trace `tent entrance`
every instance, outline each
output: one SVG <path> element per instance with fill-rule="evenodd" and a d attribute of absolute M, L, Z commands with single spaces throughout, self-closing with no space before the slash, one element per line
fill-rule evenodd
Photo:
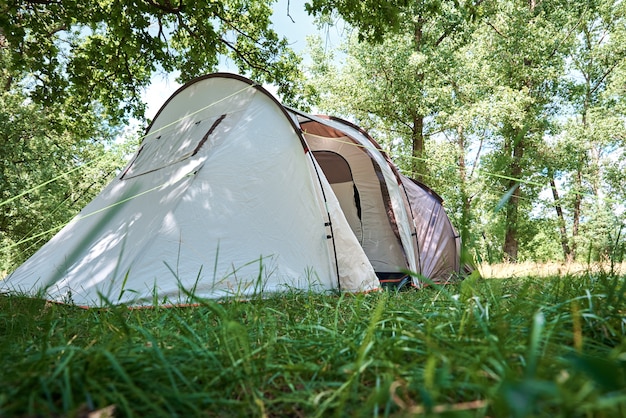
<path fill-rule="evenodd" d="M 324 132 L 327 128 L 313 122 L 308 122 L 304 135 L 314 157 L 330 184 L 353 231 L 376 273 L 400 275 L 407 269 L 407 263 L 401 243 L 395 233 L 389 217 L 390 203 L 385 193 L 387 186 L 377 164 L 363 147 L 358 146 L 354 140 L 338 131 Z"/>
<path fill-rule="evenodd" d="M 354 180 L 350 165 L 344 157 L 335 151 L 324 150 L 312 151 L 315 158 L 331 186 L 339 202 L 341 208 L 352 230 L 363 248 L 363 226 L 361 200 L 359 192 Z M 385 288 L 399 290 L 407 289 L 412 280 L 410 276 L 403 271 L 381 271 L 380 266 L 375 271 L 381 285 Z"/>
<path fill-rule="evenodd" d="M 363 234 L 362 213 L 360 196 L 352 175 L 352 172 L 349 164 L 344 157 L 333 151 L 322 150 L 320 151 L 313 151 L 313 155 L 320 166 L 331 186 L 340 204 L 342 210 L 353 232 L 362 246 L 363 243 Z"/>

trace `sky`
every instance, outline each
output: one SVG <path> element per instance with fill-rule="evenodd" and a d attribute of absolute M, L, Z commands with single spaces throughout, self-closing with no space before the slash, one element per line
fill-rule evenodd
<path fill-rule="evenodd" d="M 299 53 L 306 53 L 306 36 L 315 35 L 320 33 L 317 28 L 312 17 L 308 15 L 304 8 L 304 3 L 300 0 L 278 0 L 274 5 L 274 13 L 272 19 L 275 29 L 279 36 L 287 38 L 292 49 Z M 143 98 L 147 104 L 146 117 L 152 119 L 164 103 L 180 86 L 175 80 L 177 74 L 156 74 L 152 79 L 151 85 L 144 91 Z M 328 43 L 339 43 L 340 33 L 335 29 L 330 29 L 322 34 Z M 218 71 L 236 72 L 237 70 L 224 63 Z M 274 94 L 276 89 L 272 86 L 264 86 Z"/>

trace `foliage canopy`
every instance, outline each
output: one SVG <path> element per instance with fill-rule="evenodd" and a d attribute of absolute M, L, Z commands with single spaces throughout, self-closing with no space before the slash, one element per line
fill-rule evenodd
<path fill-rule="evenodd" d="M 86 109 L 95 100 L 106 108 L 108 117 L 118 121 L 128 115 L 142 118 L 144 107 L 140 97 L 141 89 L 149 84 L 156 71 L 178 72 L 180 81 L 184 82 L 195 76 L 217 70 L 221 57 L 229 57 L 242 73 L 249 73 L 252 78 L 278 85 L 281 93 L 288 97 L 293 93 L 289 88 L 298 71 L 299 58 L 287 47 L 287 40 L 280 38 L 271 26 L 272 0 L 232 0 L 199 2 L 188 0 L 177 2 L 155 0 L 71 1 L 38 0 L 26 1 L 11 0 L 0 3 L 0 46 L 10 52 L 9 71 L 13 80 L 21 80 L 33 100 L 49 104 L 72 97 L 76 105 Z"/>

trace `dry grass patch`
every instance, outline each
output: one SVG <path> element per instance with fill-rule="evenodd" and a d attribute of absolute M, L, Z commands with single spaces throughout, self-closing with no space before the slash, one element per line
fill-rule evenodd
<path fill-rule="evenodd" d="M 531 262 L 513 263 L 483 264 L 478 267 L 480 273 L 483 278 L 508 278 L 531 277 L 548 277 L 568 275 L 575 276 L 586 274 L 606 273 L 611 272 L 617 275 L 621 275 L 626 274 L 626 262 L 611 264 L 611 261 L 600 263 L 587 263 L 573 262 L 569 263 L 563 262 Z"/>

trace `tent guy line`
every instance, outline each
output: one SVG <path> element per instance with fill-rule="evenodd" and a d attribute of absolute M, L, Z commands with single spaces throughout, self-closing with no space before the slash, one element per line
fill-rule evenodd
<path fill-rule="evenodd" d="M 151 131 L 142 136 L 139 137 L 140 141 L 142 141 L 151 135 L 161 132 L 170 127 L 178 124 L 186 119 L 191 117 L 222 102 L 240 94 L 256 86 L 261 86 L 258 84 L 253 84 L 244 88 L 216 101 L 189 113 L 170 123 L 154 131 Z M 155 117 L 158 117 L 158 113 Z"/>
<path fill-rule="evenodd" d="M 46 185 L 54 182 L 68 174 L 82 169 L 89 165 L 94 163 L 94 162 L 98 161 L 98 158 L 85 162 L 80 165 L 62 173 L 53 178 L 48 180 L 25 191 L 4 201 L 0 201 L 0 207 L 5 205 L 13 201 L 34 191 Z"/>
<path fill-rule="evenodd" d="M 56 226 L 48 230 L 26 238 L 2 248 L 0 251 L 6 251 L 25 243 L 50 233 L 57 231 L 71 223 L 80 221 L 87 218 L 108 210 L 146 194 L 159 189 L 165 186 L 168 182 L 163 182 L 163 183 L 152 188 L 133 195 L 89 213 L 83 215 L 79 215 L 67 222 Z"/>
<path fill-rule="evenodd" d="M 223 102 L 243 93 L 243 92 L 261 85 L 254 83 L 242 88 L 205 106 L 200 107 L 165 125 L 153 131 L 148 132 L 139 138 L 142 141 L 148 137 L 157 133 L 161 133 L 187 119 Z M 98 160 L 97 158 L 86 162 L 55 177 L 31 188 L 17 195 L 0 202 L 0 207 L 12 202 L 22 197 L 75 171 L 79 170 L 92 164 Z M 513 177 L 478 169 L 477 173 L 488 176 L 517 182 L 521 184 L 526 184 L 541 187 L 548 187 L 548 185 L 534 181 Z M 12 248 L 58 230 L 67 224 L 62 224 L 45 231 L 29 237 L 25 237 L 19 241 L 3 248 L 0 251 L 5 251 Z M 339 138 L 327 138 L 327 140 L 336 142 L 351 146 L 365 148 L 385 153 L 390 156 L 389 151 L 381 147 L 379 148 L 371 144 L 359 144 Z M 441 166 L 442 162 L 428 158 L 423 158 L 411 155 L 407 158 L 433 163 Z M 302 132 L 306 134 L 306 128 Z"/>
<path fill-rule="evenodd" d="M 142 142 L 148 137 L 157 133 L 163 133 L 166 129 L 176 125 L 185 120 L 203 111 L 250 89 L 261 85 L 257 83 L 253 83 L 230 95 L 193 111 L 154 131 L 151 131 L 139 137 L 139 141 Z M 79 170 L 105 157 L 104 154 L 102 157 L 93 159 L 62 173 L 57 176 L 31 188 L 17 195 L 0 202 L 0 207 L 9 203 L 61 178 L 66 175 Z M 533 185 L 541 187 L 548 187 L 548 183 L 544 184 L 528 180 L 498 174 L 489 172 L 479 169 L 478 172 L 485 175 L 514 181 L 525 184 Z M 337 138 L 330 139 L 352 146 L 370 148 L 391 155 L 389 150 L 381 147 L 379 148 L 373 145 L 367 145 L 357 144 Z M 442 166 L 441 162 L 434 159 L 420 157 L 411 155 L 407 158 L 432 163 Z M 442 165 L 447 168 L 450 165 Z"/>
<path fill-rule="evenodd" d="M 93 159 L 60 174 L 55 177 L 37 185 L 17 195 L 0 202 L 0 207 L 31 193 L 46 185 L 56 181 L 66 175 L 84 168 L 96 162 L 100 159 L 105 158 L 104 154 L 103 156 Z M 542 187 L 547 187 L 550 185 L 528 180 L 499 174 L 478 169 L 477 172 L 484 175 L 508 180 L 512 180 L 523 184 L 527 184 Z M 386 153 L 389 155 L 390 151 L 382 147 L 378 148 L 379 147 L 357 144 L 337 138 L 330 138 L 330 140 L 352 146 L 370 149 Z M 407 158 L 435 164 L 445 168 L 454 167 L 454 165 L 442 163 L 441 161 L 431 158 L 425 158 L 412 155 L 403 157 Z M 214 105 L 214 103 L 182 117 L 178 120 L 171 123 L 167 126 L 160 128 L 159 131 L 172 126 L 201 111 Z M 140 136 L 139 140 L 143 141 L 147 137 L 155 133 L 150 131 L 150 133 Z M 233 94 L 233 96 L 251 87 L 251 86 Z"/>

